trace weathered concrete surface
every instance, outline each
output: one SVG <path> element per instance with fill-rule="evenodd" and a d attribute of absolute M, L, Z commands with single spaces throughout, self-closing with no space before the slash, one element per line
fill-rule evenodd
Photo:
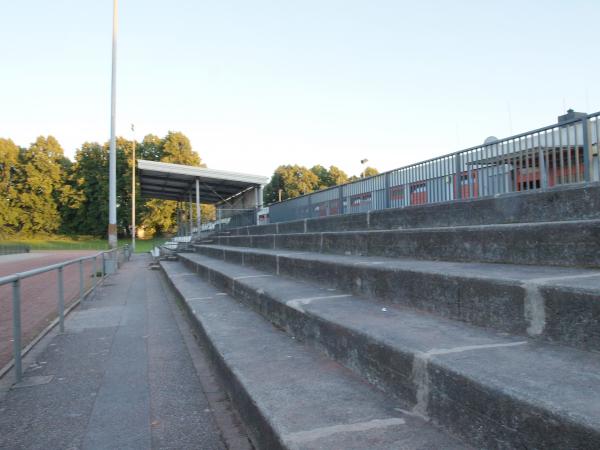
<path fill-rule="evenodd" d="M 150 258 L 135 255 L 119 272 L 109 277 L 92 298 L 66 318 L 66 333 L 48 336 L 47 346 L 26 368 L 25 377 L 53 375 L 52 381 L 46 384 L 6 391 L 0 397 L 0 449 L 115 449 L 184 448 L 225 449 L 221 434 L 215 424 L 212 412 L 174 318 L 172 309 L 166 301 L 158 272 L 146 269 Z"/>
<path fill-rule="evenodd" d="M 468 263 L 458 263 L 332 255 L 288 251 L 216 246 L 198 246 L 197 251 L 204 255 L 276 274 L 285 275 L 369 298 L 380 299 L 475 325 L 564 344 L 600 352 L 600 271 L 587 269 Z"/>
<path fill-rule="evenodd" d="M 392 399 L 355 376 L 347 369 L 301 344 L 273 326 L 257 314 L 214 287 L 202 281 L 178 262 L 161 262 L 163 269 L 188 307 L 190 313 L 197 322 L 199 331 L 210 345 L 215 363 L 220 367 L 223 380 L 229 388 L 232 399 L 244 418 L 258 448 L 267 449 L 328 449 L 332 448 L 355 449 L 463 449 L 469 446 L 441 432 L 417 415 L 405 411 L 402 401 Z"/>
<path fill-rule="evenodd" d="M 317 347 L 375 385 L 412 405 L 414 413 L 426 415 L 481 448 L 568 448 L 591 449 L 600 447 L 600 355 L 490 332 L 403 308 L 388 303 L 368 302 L 337 290 L 328 289 L 197 255 L 186 255 L 181 257 L 186 265 L 217 287 L 239 298 L 290 334 Z"/>
<path fill-rule="evenodd" d="M 600 267 L 600 220 L 455 227 L 383 231 L 367 231 L 288 234 L 270 234 L 247 236 L 215 237 L 214 242 L 223 245 L 294 250 L 339 254 L 416 258 L 426 260 L 473 261 L 499 263 L 591 267 Z"/>
<path fill-rule="evenodd" d="M 360 213 L 283 222 L 278 223 L 277 233 L 292 233 L 364 230 L 368 229 L 379 230 L 418 228 L 468 226 L 479 225 L 600 219 L 600 185 L 595 183 L 557 187 L 546 191 L 538 191 L 511 193 L 496 197 L 423 205 L 419 205 Z M 245 227 L 228 230 L 233 235 L 274 234 L 274 223 L 269 225 Z"/>

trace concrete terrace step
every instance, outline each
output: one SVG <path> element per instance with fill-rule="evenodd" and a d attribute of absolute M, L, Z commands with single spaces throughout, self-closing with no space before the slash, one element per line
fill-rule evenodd
<path fill-rule="evenodd" d="M 231 398 L 246 424 L 256 446 L 261 449 L 323 449 L 327 448 L 362 449 L 462 449 L 468 446 L 443 432 L 416 415 L 405 412 L 403 404 L 378 391 L 343 367 L 291 338 L 245 306 L 201 280 L 179 262 L 163 262 L 161 265 L 170 282 L 185 304 L 192 319 L 206 342 Z"/>
<path fill-rule="evenodd" d="M 587 269 L 474 263 L 463 263 L 333 255 L 314 253 L 219 246 L 197 245 L 196 250 L 206 256 L 252 267 L 271 273 L 290 276 L 362 296 L 378 299 L 476 325 L 514 334 L 528 336 L 600 352 L 600 271 Z"/>
<path fill-rule="evenodd" d="M 368 256 L 405 257 L 429 260 L 462 261 L 472 261 L 498 263 L 589 267 L 600 267 L 600 220 L 574 221 L 471 226 L 378 231 L 357 231 L 287 234 L 268 234 L 241 236 L 216 236 L 212 238 L 212 244 L 235 246 L 307 251 L 336 254 L 350 254 Z"/>
<path fill-rule="evenodd" d="M 418 205 L 359 213 L 306 219 L 262 225 L 236 228 L 227 231 L 233 235 L 281 234 L 334 231 L 379 230 L 442 227 L 539 222 L 548 222 L 570 220 L 600 219 L 600 184 L 593 183 L 573 186 L 562 186 L 543 191 L 519 192 L 486 198 L 433 204 Z"/>
<path fill-rule="evenodd" d="M 600 448 L 600 356 L 595 354 L 509 336 L 374 301 L 368 302 L 354 296 L 195 254 L 181 255 L 183 263 L 216 286 L 242 300 L 294 336 L 312 344 L 382 389 L 413 404 L 415 413 L 422 413 L 480 448 Z"/>

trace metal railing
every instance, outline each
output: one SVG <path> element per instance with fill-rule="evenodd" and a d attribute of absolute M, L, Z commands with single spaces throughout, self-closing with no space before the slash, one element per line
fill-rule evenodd
<path fill-rule="evenodd" d="M 31 251 L 30 246 L 23 244 L 0 243 L 0 255 L 27 253 Z"/>
<path fill-rule="evenodd" d="M 79 298 L 69 307 L 72 308 L 81 301 L 101 283 L 105 276 L 116 271 L 119 265 L 130 259 L 132 253 L 129 244 L 125 246 L 91 255 L 14 274 L 8 276 L 0 277 L 0 286 L 12 283 L 12 323 L 13 345 L 13 361 L 3 368 L 0 377 L 13 366 L 15 370 L 16 383 L 22 380 L 22 358 L 40 338 L 56 325 L 56 320 L 30 342 L 24 350 L 22 347 L 21 292 L 22 281 L 33 276 L 57 270 L 57 304 L 58 324 L 61 332 L 64 332 L 65 305 L 64 268 L 78 263 L 79 269 Z M 85 292 L 84 273 L 84 262 L 93 260 L 92 286 Z M 100 258 L 101 266 L 97 266 Z"/>
<path fill-rule="evenodd" d="M 513 192 L 549 189 L 556 186 L 600 180 L 600 160 L 598 154 L 598 137 L 600 133 L 600 111 L 506 138 L 490 142 L 346 184 L 333 187 L 269 205 L 268 210 L 269 222 L 278 222 L 408 206 L 487 197 Z"/>

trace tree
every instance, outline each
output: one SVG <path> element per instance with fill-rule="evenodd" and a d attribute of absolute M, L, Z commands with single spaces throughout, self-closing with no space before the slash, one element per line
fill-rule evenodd
<path fill-rule="evenodd" d="M 276 169 L 269 183 L 265 188 L 264 199 L 265 203 L 270 203 L 278 201 L 280 189 L 282 193 L 282 200 L 295 197 L 312 192 L 319 187 L 319 178 L 310 170 L 303 166 L 293 165 L 282 165 Z"/>
<path fill-rule="evenodd" d="M 177 132 L 169 131 L 167 135 L 161 140 L 162 154 L 160 160 L 163 162 L 196 166 L 205 167 L 197 153 L 193 151 L 189 140 L 182 132 Z"/>
<path fill-rule="evenodd" d="M 15 233 L 18 229 L 18 225 L 21 218 L 20 216 L 22 212 L 17 205 L 18 195 L 15 178 L 20 168 L 19 159 L 19 147 L 15 145 L 12 140 L 0 138 L 0 237 Z"/>
<path fill-rule="evenodd" d="M 183 133 L 170 131 L 165 137 L 158 142 L 156 136 L 150 135 L 146 136 L 142 142 L 142 152 L 151 157 L 160 157 L 160 161 L 171 163 L 205 167 L 197 153 L 193 151 L 190 141 Z M 177 207 L 177 202 L 168 200 L 152 199 L 146 202 L 141 212 L 141 219 L 139 222 L 144 228 L 148 234 L 159 234 L 174 232 L 177 221 L 176 217 Z M 206 217 L 214 216 L 214 208 L 207 208 L 203 206 L 201 212 L 202 220 L 207 220 Z"/>
<path fill-rule="evenodd" d="M 53 136 L 40 137 L 28 148 L 20 152 L 20 168 L 17 178 L 18 201 L 16 203 L 21 212 L 19 219 L 18 231 L 24 234 L 52 233 L 58 230 L 61 223 L 58 205 L 62 195 L 64 157 L 63 150 L 57 140 Z"/>
<path fill-rule="evenodd" d="M 78 200 L 66 206 L 63 215 L 63 228 L 64 232 L 102 236 L 106 235 L 108 223 L 108 153 L 106 148 L 97 143 L 86 142 L 76 151 L 75 162 L 72 167 L 69 179 L 69 183 L 77 195 L 72 197 Z"/>
<path fill-rule="evenodd" d="M 163 146 L 161 138 L 152 134 L 148 134 L 143 138 L 142 142 L 138 143 L 136 147 L 136 155 L 137 159 L 147 160 L 154 161 L 160 161 L 163 155 Z"/>
<path fill-rule="evenodd" d="M 364 171 L 363 172 L 363 177 L 369 177 L 374 176 L 379 174 L 379 171 L 376 169 L 372 167 L 366 167 Z"/>
<path fill-rule="evenodd" d="M 318 182 L 316 188 L 318 190 L 326 188 L 331 186 L 330 181 L 329 173 L 327 169 L 320 165 L 315 165 L 309 170 L 317 176 Z"/>
<path fill-rule="evenodd" d="M 332 165 L 328 171 L 328 186 L 335 186 L 343 184 L 348 182 L 348 175 L 342 170 L 337 167 Z"/>

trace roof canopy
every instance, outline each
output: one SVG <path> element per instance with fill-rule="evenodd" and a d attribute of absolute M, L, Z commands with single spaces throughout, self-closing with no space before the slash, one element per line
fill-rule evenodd
<path fill-rule="evenodd" d="M 257 188 L 265 185 L 269 182 L 266 177 L 177 164 L 143 160 L 137 160 L 142 196 L 152 198 L 172 200 L 187 201 L 190 193 L 195 199 L 195 180 L 199 180 L 201 202 L 210 204 L 220 202 L 251 188 Z"/>

